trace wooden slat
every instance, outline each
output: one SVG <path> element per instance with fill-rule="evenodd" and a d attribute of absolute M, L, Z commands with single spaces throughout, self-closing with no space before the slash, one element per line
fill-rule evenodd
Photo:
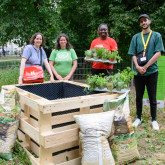
<path fill-rule="evenodd" d="M 66 164 L 67 165 L 68 162 L 69 165 L 69 161 L 73 159 L 80 157 L 79 150 L 80 149 L 76 149 L 74 150 L 68 151 L 58 155 L 54 156 L 53 157 L 53 161 L 55 164 L 59 164 L 65 162 Z M 67 157 L 69 160 L 67 163 Z M 76 165 L 78 165 L 77 163 Z"/>
<path fill-rule="evenodd" d="M 58 133 L 68 130 L 78 128 L 80 127 L 75 123 L 76 124 L 73 124 L 61 127 L 57 128 L 55 128 L 52 130 L 54 133 Z"/>
<path fill-rule="evenodd" d="M 40 142 L 43 144 L 40 144 L 46 148 L 54 147 L 58 147 L 62 145 L 64 146 L 69 143 L 71 142 L 78 141 L 79 137 L 79 130 L 80 129 L 77 128 L 73 129 L 62 131 L 58 133 L 55 133 L 52 131 L 45 132 L 41 134 L 41 138 Z"/>
<path fill-rule="evenodd" d="M 35 141 L 39 144 L 39 133 L 38 129 L 37 129 L 31 125 L 27 122 L 25 117 L 23 118 L 24 117 L 20 118 L 20 129 L 28 135 Z"/>
<path fill-rule="evenodd" d="M 101 107 L 99 108 L 92 109 L 91 108 L 90 113 L 98 113 L 103 112 L 103 107 Z"/>
<path fill-rule="evenodd" d="M 81 165 L 81 158 L 80 157 L 63 163 L 57 164 L 60 165 Z"/>
<path fill-rule="evenodd" d="M 49 104 L 48 102 L 48 104 L 44 104 L 40 102 L 43 106 L 43 109 L 40 109 L 44 114 L 49 113 L 57 112 L 67 110 L 78 108 L 81 108 L 94 105 L 103 104 L 105 99 L 109 99 L 108 100 L 116 98 L 120 95 L 118 94 L 112 94 L 114 95 L 110 95 L 92 96 L 93 95 L 89 96 L 80 96 L 82 97 L 68 99 L 67 102 L 64 98 L 64 100 L 53 101 Z M 53 103 L 54 101 L 54 105 Z"/>
<path fill-rule="evenodd" d="M 74 121 L 74 120 L 73 116 L 76 115 L 80 114 L 78 113 L 80 112 L 73 112 L 75 113 L 70 113 L 56 116 L 52 116 L 52 125 L 55 125 L 68 122 Z"/>
<path fill-rule="evenodd" d="M 5 89 L 10 91 L 15 90 L 15 85 L 5 85 L 0 88 Z"/>

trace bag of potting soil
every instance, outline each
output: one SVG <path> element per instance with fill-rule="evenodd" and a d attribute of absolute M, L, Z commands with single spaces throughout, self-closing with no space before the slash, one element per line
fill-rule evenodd
<path fill-rule="evenodd" d="M 131 162 L 137 159 L 139 159 L 140 155 L 139 156 L 139 152 L 137 148 L 137 142 L 134 134 L 130 135 L 131 134 L 123 134 L 121 135 L 120 135 L 116 137 L 112 140 L 110 144 L 113 156 L 114 156 L 115 162 L 119 164 L 123 164 Z"/>
<path fill-rule="evenodd" d="M 111 130 L 112 123 L 113 121 L 114 111 L 108 111 L 110 112 L 105 112 L 93 114 L 91 114 L 75 115 L 74 117 L 77 124 L 79 125 L 80 129 L 79 135 L 81 144 L 82 144 L 82 162 L 81 160 L 82 165 L 108 165 L 115 165 L 115 162 L 111 152 L 111 150 L 107 139 L 110 134 Z"/>
<path fill-rule="evenodd" d="M 12 149 L 14 145 L 17 136 L 17 132 L 19 123 L 19 115 L 21 111 L 20 104 L 19 106 L 18 99 L 18 95 L 16 91 L 10 91 L 2 89 L 1 93 L 0 94 L 0 158 L 2 158 L 8 160 L 12 160 Z"/>
<path fill-rule="evenodd" d="M 130 115 L 129 104 L 129 100 L 128 95 L 129 91 L 127 91 L 127 92 L 118 97 L 119 98 L 109 100 L 105 100 L 103 105 L 103 109 L 104 111 L 108 111 L 115 110 L 114 121 L 113 119 L 114 131 L 114 135 L 125 134 L 129 133 L 133 133 L 133 129 L 132 122 Z"/>

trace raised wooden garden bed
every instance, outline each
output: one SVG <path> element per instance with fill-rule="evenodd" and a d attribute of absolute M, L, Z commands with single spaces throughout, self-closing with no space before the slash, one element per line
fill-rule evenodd
<path fill-rule="evenodd" d="M 73 116 L 79 114 L 98 113 L 103 111 L 102 107 L 105 99 L 113 99 L 119 96 L 118 94 L 106 93 L 96 93 L 88 94 L 84 93 L 84 88 L 89 86 L 84 84 L 73 82 L 63 81 L 61 82 L 57 81 L 54 83 L 50 83 L 27 85 L 18 86 L 14 85 L 3 86 L 2 88 L 7 89 L 14 89 L 14 88 L 18 91 L 22 112 L 20 120 L 20 124 L 18 134 L 18 138 L 23 142 L 19 144 L 21 144 L 27 152 L 31 161 L 33 165 L 52 165 L 56 164 L 61 165 L 77 165 L 81 164 L 81 156 L 79 150 L 79 137 L 78 133 L 79 131 L 78 126 L 75 122 Z M 36 154 L 37 158 L 34 156 Z"/>

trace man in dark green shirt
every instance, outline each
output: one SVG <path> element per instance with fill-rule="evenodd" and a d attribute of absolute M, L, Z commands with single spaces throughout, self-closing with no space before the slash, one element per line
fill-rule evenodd
<path fill-rule="evenodd" d="M 152 121 L 152 125 L 154 130 L 159 130 L 159 126 L 156 120 L 156 113 L 157 107 L 156 94 L 157 86 L 158 70 L 157 61 L 160 56 L 161 56 L 161 52 L 164 52 L 164 48 L 161 35 L 157 32 L 153 31 L 152 32 L 150 27 L 151 21 L 148 15 L 147 14 L 144 14 L 140 15 L 138 20 L 142 28 L 142 32 L 135 34 L 132 39 L 131 42 L 129 49 L 128 54 L 132 55 L 132 58 L 135 65 L 134 66 L 134 70 L 138 73 L 135 77 L 136 100 L 137 118 L 134 122 L 132 126 L 137 127 L 140 123 L 141 125 L 142 105 L 142 101 L 145 88 L 145 86 L 147 87 L 148 97 L 149 95 L 151 113 Z M 137 52 L 141 52 L 142 50 L 146 55 L 146 57 L 148 61 L 144 66 L 139 66 L 138 62 L 137 61 L 137 55 L 136 57 Z M 146 47 L 144 46 L 147 46 L 147 50 L 145 53 Z M 147 45 L 147 39 L 149 44 Z M 150 34 L 152 36 L 149 38 Z"/>

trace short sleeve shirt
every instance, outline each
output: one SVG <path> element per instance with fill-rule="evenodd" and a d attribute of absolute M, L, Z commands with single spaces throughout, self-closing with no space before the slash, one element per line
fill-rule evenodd
<path fill-rule="evenodd" d="M 34 65 L 40 65 L 40 57 L 41 59 L 40 54 L 40 48 L 37 52 L 37 49 L 32 45 L 28 45 L 24 48 L 22 57 L 27 59 L 25 66 L 26 67 Z M 43 48 L 41 48 L 42 52 L 42 66 L 44 61 L 46 59 L 47 59 L 46 53 L 45 52 Z"/>
<path fill-rule="evenodd" d="M 73 61 L 78 59 L 76 53 L 74 49 L 69 49 L 71 50 L 64 49 L 56 50 L 54 49 L 51 54 L 49 60 L 54 61 L 54 67 L 57 72 L 60 76 L 65 77 L 69 74 L 71 70 L 73 65 Z"/>
<path fill-rule="evenodd" d="M 115 40 L 112 38 L 109 37 L 105 40 L 101 40 L 101 38 L 98 38 L 92 41 L 90 48 L 90 49 L 98 47 L 101 47 L 99 48 L 103 47 L 110 51 L 117 50 L 118 50 L 117 44 Z M 99 63 L 97 62 L 93 62 L 92 68 L 99 69 L 113 69 L 113 65 L 109 65 L 109 66 L 104 64 L 100 62 Z"/>
<path fill-rule="evenodd" d="M 162 38 L 160 34 L 160 33 L 154 31 L 153 30 L 152 35 L 150 39 L 148 47 L 148 51 L 146 55 L 148 60 L 149 60 L 153 57 L 155 53 L 159 51 L 164 52 L 164 48 Z M 136 56 L 136 53 L 141 51 L 144 50 L 143 42 L 142 40 L 141 33 L 136 33 L 138 34 L 134 35 L 131 41 L 131 42 L 128 53 L 130 55 Z M 147 76 L 154 73 L 158 71 L 158 66 L 156 61 L 154 64 L 153 64 L 148 68 L 146 73 L 142 75 L 139 73 L 138 72 L 135 66 L 134 65 L 134 69 L 138 74 L 138 76 Z M 149 33 L 145 33 L 147 34 L 144 34 L 143 33 L 145 44 L 149 35 Z"/>

